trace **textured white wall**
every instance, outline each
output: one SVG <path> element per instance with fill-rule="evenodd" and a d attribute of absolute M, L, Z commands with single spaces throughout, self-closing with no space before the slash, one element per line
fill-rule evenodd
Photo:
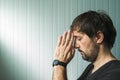
<path fill-rule="evenodd" d="M 120 35 L 119 37 L 120 31 L 120 26 L 119 28 L 120 22 L 120 8 L 119 10 L 120 4 L 120 0 L 0 0 L 0 80 L 52 80 L 52 64 L 54 49 L 56 45 L 58 36 L 64 32 L 64 31 L 69 29 L 69 27 L 71 24 L 73 19 L 78 15 L 83 12 L 91 9 L 92 10 L 104 10 L 109 14 L 112 19 L 117 30 L 117 36 L 115 45 L 112 51 L 117 58 L 120 59 L 120 48 L 119 50 L 120 44 Z M 88 64 L 87 62 L 83 61 L 78 51 L 76 51 L 76 54 L 74 58 L 70 63 L 68 66 L 68 79 L 71 80 L 76 80 Z"/>

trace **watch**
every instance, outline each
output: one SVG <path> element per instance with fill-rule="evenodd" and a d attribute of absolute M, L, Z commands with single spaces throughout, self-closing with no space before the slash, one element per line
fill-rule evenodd
<path fill-rule="evenodd" d="M 67 64 L 58 60 L 54 60 L 53 63 L 53 67 L 59 65 L 60 65 L 66 68 Z"/>

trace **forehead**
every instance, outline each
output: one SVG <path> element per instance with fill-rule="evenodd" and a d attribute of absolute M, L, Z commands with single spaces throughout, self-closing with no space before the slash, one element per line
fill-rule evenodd
<path fill-rule="evenodd" d="M 73 31 L 73 35 L 76 37 L 82 36 L 86 34 L 78 31 Z"/>
<path fill-rule="evenodd" d="M 90 37 L 86 34 L 82 32 L 74 31 L 73 32 L 74 37 L 84 39 L 82 40 L 89 41 L 93 39 L 89 38 Z"/>

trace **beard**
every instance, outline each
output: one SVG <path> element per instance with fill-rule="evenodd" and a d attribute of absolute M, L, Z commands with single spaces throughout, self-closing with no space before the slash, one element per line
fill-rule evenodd
<path fill-rule="evenodd" d="M 99 50 L 99 46 L 93 43 L 92 48 L 90 51 L 88 46 L 87 48 L 86 48 L 84 52 L 80 50 L 79 51 L 81 52 L 82 56 L 83 59 L 90 62 L 94 62 L 96 59 L 98 55 Z"/>

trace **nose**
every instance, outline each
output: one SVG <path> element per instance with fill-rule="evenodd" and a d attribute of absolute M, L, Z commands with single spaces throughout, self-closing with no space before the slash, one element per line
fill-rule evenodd
<path fill-rule="evenodd" d="M 76 39 L 75 44 L 75 48 L 79 48 L 80 47 L 78 41 Z"/>

